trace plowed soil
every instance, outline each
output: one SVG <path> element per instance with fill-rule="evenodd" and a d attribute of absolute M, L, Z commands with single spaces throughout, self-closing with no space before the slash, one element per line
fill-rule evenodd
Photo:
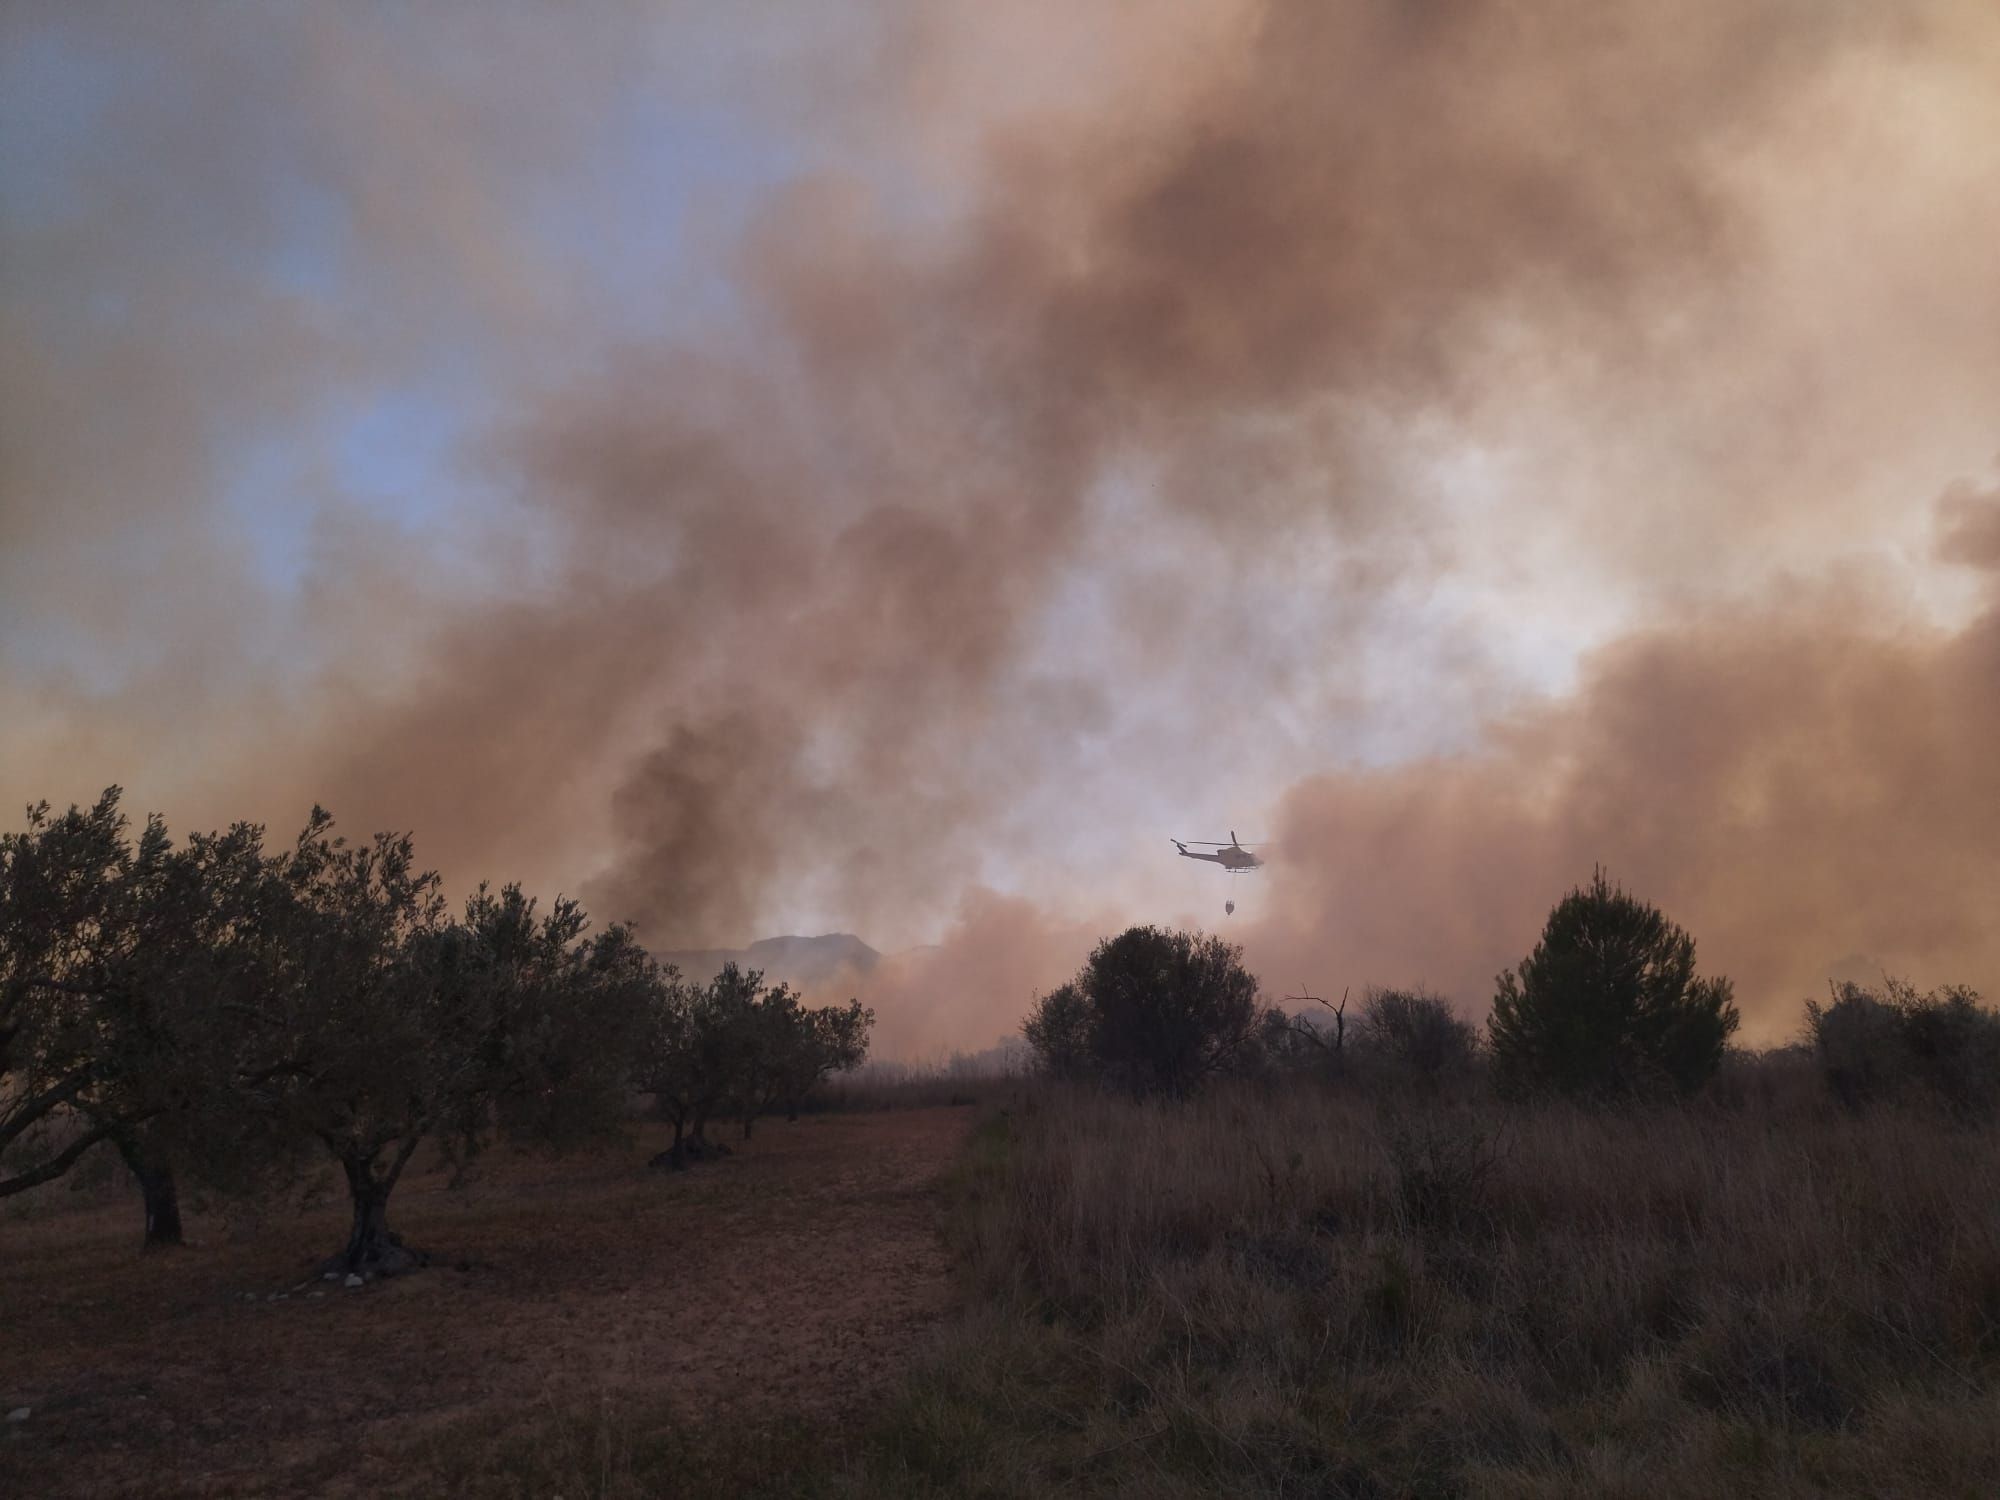
<path fill-rule="evenodd" d="M 441 1255 L 435 1268 L 354 1290 L 309 1279 L 314 1262 L 339 1247 L 345 1224 L 340 1202 L 270 1217 L 253 1231 L 193 1218 L 190 1249 L 139 1255 L 137 1203 L 64 1204 L 34 1219 L 0 1223 L 0 1416 L 26 1406 L 32 1415 L 0 1426 L 0 1493 L 25 1496 L 358 1494 L 396 1485 L 401 1459 L 434 1433 L 614 1400 L 671 1410 L 679 1419 L 769 1411 L 831 1419 L 867 1400 L 907 1364 L 926 1326 L 943 1311 L 947 1277 L 931 1191 L 969 1126 L 971 1111 L 930 1109 L 767 1122 L 730 1158 L 669 1176 L 644 1169 L 655 1138 L 585 1159 L 487 1158 L 472 1182 L 453 1188 L 440 1170 L 401 1185 L 390 1216 L 409 1242 Z"/>

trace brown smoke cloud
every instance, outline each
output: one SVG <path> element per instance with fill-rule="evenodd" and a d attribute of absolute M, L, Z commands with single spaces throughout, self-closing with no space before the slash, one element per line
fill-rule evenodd
<path fill-rule="evenodd" d="M 988 147 L 989 190 L 968 230 L 941 246 L 909 245 L 854 185 L 812 183 L 774 206 L 752 239 L 750 273 L 794 363 L 784 383 L 724 367 L 727 397 L 689 415 L 674 397 L 694 378 L 682 365 L 627 370 L 530 438 L 528 451 L 589 535 L 639 536 L 684 564 L 627 599 L 672 653 L 657 689 L 676 722 L 615 797 L 620 859 L 593 893 L 674 943 L 741 930 L 795 849 L 842 850 L 830 875 L 870 908 L 964 880 L 959 848 L 992 808 L 980 763 L 1002 746 L 1058 776 L 1067 723 L 1022 714 L 1010 675 L 1061 568 L 1074 556 L 1097 483 L 1125 454 L 1147 454 L 1164 504 L 1196 512 L 1215 551 L 1266 547 L 1287 528 L 1333 527 L 1364 554 L 1377 530 L 1411 525 L 1381 493 L 1336 481 L 1371 469 L 1362 415 L 1382 405 L 1453 403 L 1480 380 L 1480 347 L 1500 322 L 1533 326 L 1539 359 L 1559 363 L 1630 357 L 1636 313 L 1728 254 L 1732 215 L 1700 158 L 1768 102 L 1768 89 L 1842 38 L 1812 7 L 1736 24 L 1725 9 L 1698 45 L 1670 45 L 1662 32 L 1534 24 L 1489 7 L 1362 11 L 1275 6 L 1249 29 L 1242 57 L 1189 87 L 1182 113 L 1136 141 L 1111 124 L 1007 135 Z M 804 725 L 835 727 L 827 775 L 813 772 Z M 688 855 L 729 841 L 726 869 Z"/>
<path fill-rule="evenodd" d="M 1695 933 L 1704 970 L 1733 978 L 1751 1044 L 1787 1041 L 1829 979 L 1894 974 L 2000 990 L 2000 491 L 1957 486 L 1937 507 L 1940 556 L 1985 570 L 1988 606 L 1960 629 L 1891 625 L 1863 579 L 1811 587 L 1773 604 L 1724 608 L 1675 626 L 1634 633 L 1594 654 L 1575 693 L 1528 707 L 1493 725 L 1479 750 L 1380 770 L 1310 776 L 1282 797 L 1266 871 L 1228 888 L 1246 910 L 1240 929 L 1211 911 L 1203 924 L 1243 943 L 1272 1000 L 1302 987 L 1327 995 L 1376 983 L 1432 985 L 1473 1018 L 1484 1014 L 1496 974 L 1530 950 L 1551 904 L 1600 865 Z M 846 975 L 823 991 L 862 992 L 884 1015 L 884 1040 L 904 1055 L 931 1056 L 1012 1033 L 1029 997 L 1065 980 L 1117 918 L 1106 912 L 1082 921 L 978 892 L 940 943 L 870 976 Z"/>
<path fill-rule="evenodd" d="M 2000 632 L 2000 491 L 1948 502 L 1944 553 L 1989 568 L 1989 607 L 1961 630 L 1884 632 L 1849 587 L 1817 586 L 1775 608 L 1734 608 L 1624 638 L 1593 656 L 1575 696 L 1534 708 L 1497 727 L 1480 752 L 1376 773 L 1312 777 L 1286 793 L 1272 915 L 1250 934 L 1252 958 L 1274 974 L 1312 974 L 1319 984 L 1430 981 L 1477 1014 L 1490 996 L 1493 973 L 1527 953 L 1553 900 L 1601 864 L 1695 933 L 1705 968 L 1734 978 L 1752 1040 L 1776 1040 L 1797 1029 L 1800 1000 L 1822 993 L 1830 975 L 1889 973 L 2000 986 Z"/>
<path fill-rule="evenodd" d="M 1112 912 L 1062 918 L 1024 899 L 976 887 L 965 894 L 938 943 L 892 955 L 866 975 L 848 974 L 817 987 L 821 995 L 860 994 L 877 1013 L 874 1041 L 878 1055 L 935 1063 L 957 1052 L 976 1052 L 1016 1034 L 1029 999 L 1062 983 L 1080 967 L 1093 946 L 1119 919 Z"/>
<path fill-rule="evenodd" d="M 355 826 L 409 826 L 455 881 L 495 872 L 571 889 L 668 949 L 735 945 L 804 910 L 864 933 L 949 934 L 874 981 L 888 1042 L 913 1052 L 986 1044 L 1088 949 L 1083 927 L 1160 914 L 1157 890 L 1100 890 L 1064 832 L 1093 817 L 1158 815 L 1240 760 L 1228 797 L 1275 803 L 1278 849 L 1249 943 L 1272 977 L 1430 978 L 1475 1001 L 1558 893 L 1600 859 L 1690 925 L 1753 1006 L 1787 1003 L 1833 958 L 1991 971 L 1991 777 L 1975 749 L 1994 730 L 1994 615 L 1954 628 L 1829 568 L 1911 539 L 1908 499 L 1991 449 L 2000 401 L 2000 298 L 1978 246 L 2000 240 L 2000 202 L 1948 164 L 1990 162 L 2000 18 L 1979 3 L 1492 4 L 910 7 L 853 45 L 750 70 L 774 116 L 809 115 L 837 149 L 766 196 L 725 258 L 741 317 L 709 330 L 633 340 L 517 208 L 586 157 L 595 100 L 657 83 L 648 37 L 676 38 L 682 12 L 610 11 L 562 47 L 522 12 L 486 42 L 419 21 L 416 36 L 322 15 L 286 47 L 158 36 L 175 90 L 125 107 L 126 138 L 165 143 L 93 188 L 57 243 L 34 239 L 7 283 L 0 579 L 25 619 L 101 641 L 119 681 L 87 688 L 0 651 L 6 795 L 76 795 L 117 778 L 185 824 L 250 813 L 286 824 L 317 799 Z M 403 371 L 430 334 L 470 328 L 506 380 L 468 465 L 510 498 L 437 534 L 328 498 L 295 600 L 269 599 L 212 490 L 219 443 Z M 181 213 L 123 191 L 162 169 L 214 223 L 271 233 L 275 150 L 348 205 L 357 263 L 383 286 L 383 315 L 348 329 L 280 297 L 240 320 L 191 232 L 138 274 L 115 247 Z M 1533 615 L 1548 578 L 1579 574 L 1622 626 L 1566 696 L 1521 707 L 1521 670 L 1472 623 L 1433 621 L 1427 596 L 1472 585 Z M 1947 561 L 1990 566 L 1993 522 L 1974 493 L 1950 501 Z M 1419 762 L 1390 728 L 1368 767 L 1352 724 L 1437 717 Z M 73 312 L 100 281 L 125 285 L 139 315 L 99 330 Z M 1438 476 L 1473 451 L 1498 496 Z M 154 539 L 107 572 L 91 537 Z M 135 44 L 119 11 L 84 38 Z M 273 145 L 253 127 L 276 112 L 298 132 Z M 1421 656 L 1429 694 L 1393 684 Z"/>

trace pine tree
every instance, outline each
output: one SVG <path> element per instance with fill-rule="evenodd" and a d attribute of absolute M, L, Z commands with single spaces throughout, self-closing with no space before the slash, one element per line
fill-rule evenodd
<path fill-rule="evenodd" d="M 1667 1092 L 1693 1093 L 1713 1074 L 1739 1021 L 1728 979 L 1696 977 L 1694 939 L 1655 907 L 1614 886 L 1599 868 L 1589 886 L 1572 891 L 1552 909 L 1539 944 L 1517 969 L 1501 973 L 1488 1026 L 1501 1086 L 1516 1094 L 1549 1090 L 1574 1096 L 1624 1097 Z"/>

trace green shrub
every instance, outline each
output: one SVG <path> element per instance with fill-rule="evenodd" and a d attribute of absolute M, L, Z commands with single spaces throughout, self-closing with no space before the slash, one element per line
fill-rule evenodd
<path fill-rule="evenodd" d="M 1476 1029 L 1454 1012 L 1447 1000 L 1421 987 L 1407 990 L 1371 987 L 1365 994 L 1357 1023 L 1357 1044 L 1377 1060 L 1418 1083 L 1433 1084 L 1447 1075 L 1469 1069 L 1477 1054 L 1479 1041 Z"/>
<path fill-rule="evenodd" d="M 1851 1110 L 1885 1099 L 1926 1097 L 1960 1113 L 1989 1113 L 2000 1103 L 2000 1014 L 1981 1005 L 1978 993 L 1962 985 L 1921 992 L 1906 981 L 1886 976 L 1879 991 L 1850 982 L 1835 986 L 1827 1008 L 1807 1001 L 1807 1028 L 1824 1078 L 1835 1096 Z"/>
<path fill-rule="evenodd" d="M 1022 1030 L 1042 1070 L 1053 1077 L 1072 1080 L 1088 1077 L 1093 1070 L 1092 1047 L 1093 1007 L 1074 981 L 1038 998 Z"/>
<path fill-rule="evenodd" d="M 1074 981 L 1039 999 L 1023 1030 L 1043 1069 L 1058 1076 L 1094 1078 L 1139 1093 L 1185 1094 L 1213 1074 L 1256 1061 L 1264 1014 L 1257 1000 L 1257 980 L 1241 964 L 1241 949 L 1217 937 L 1145 926 L 1132 928 L 1100 943 Z"/>

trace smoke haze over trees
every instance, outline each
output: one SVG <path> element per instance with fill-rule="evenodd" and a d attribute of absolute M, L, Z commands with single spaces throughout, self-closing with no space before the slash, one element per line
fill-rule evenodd
<path fill-rule="evenodd" d="M 588 29 L 533 9 L 371 11 L 18 4 L 0 30 L 0 801 L 85 801 L 115 779 L 195 828 L 329 802 L 357 827 L 417 827 L 456 901 L 488 867 L 567 890 L 656 949 L 730 949 L 773 931 L 853 931 L 892 955 L 859 989 L 892 1052 L 986 1046 L 1120 925 L 1216 918 L 1223 882 L 1172 867 L 1165 840 L 1265 822 L 1270 868 L 1235 884 L 1247 963 L 1286 982 L 1393 977 L 1475 997 L 1535 932 L 1546 896 L 1601 860 L 1701 935 L 1704 964 L 1733 977 L 1748 1040 L 1773 1036 L 1841 965 L 2000 989 L 2000 497 L 1990 469 L 2000 441 L 2000 13 L 1979 1 L 1313 6 L 1238 0 L 1206 6 L 802 6 L 779 21 L 677 6 L 610 8 Z"/>

